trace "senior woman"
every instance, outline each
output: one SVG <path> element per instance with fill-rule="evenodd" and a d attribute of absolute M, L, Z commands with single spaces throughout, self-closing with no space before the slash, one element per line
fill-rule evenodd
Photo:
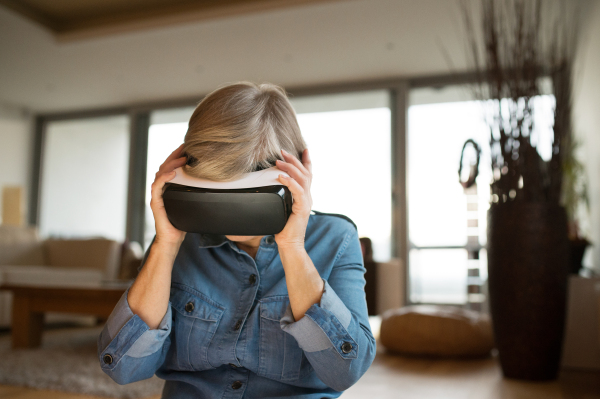
<path fill-rule="evenodd" d="M 376 345 L 369 326 L 364 289 L 364 268 L 356 226 L 346 217 L 311 212 L 311 162 L 292 107 L 283 89 L 274 85 L 241 82 L 223 87 L 206 96 L 193 112 L 184 142 L 161 166 L 152 185 L 151 206 L 156 224 L 156 235 L 144 257 L 139 275 L 112 312 L 98 340 L 98 355 L 103 371 L 121 385 L 148 378 L 155 374 L 166 381 L 162 398 L 334 398 L 357 381 L 373 362 Z M 167 218 L 162 198 L 163 185 L 175 176 L 174 168 L 183 167 L 188 174 L 217 181 L 235 180 L 245 173 L 274 165 L 290 176 L 280 175 L 279 181 L 291 191 L 294 200 L 291 214 L 283 230 L 273 236 L 225 236 L 185 233 L 174 228 Z"/>

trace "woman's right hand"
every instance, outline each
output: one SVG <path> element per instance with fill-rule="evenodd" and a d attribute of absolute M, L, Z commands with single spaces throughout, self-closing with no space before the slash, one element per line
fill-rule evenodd
<path fill-rule="evenodd" d="M 160 167 L 151 186 L 151 198 L 150 205 L 154 216 L 156 233 L 155 244 L 170 245 L 175 245 L 179 246 L 185 237 L 186 232 L 177 229 L 172 225 L 167 216 L 162 195 L 164 184 L 176 176 L 175 169 L 181 167 L 186 164 L 187 158 L 183 153 L 183 144 L 173 151 Z"/>

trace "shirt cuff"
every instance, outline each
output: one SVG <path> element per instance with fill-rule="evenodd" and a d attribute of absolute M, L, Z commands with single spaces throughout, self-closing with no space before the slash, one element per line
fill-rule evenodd
<path fill-rule="evenodd" d="M 289 304 L 284 315 L 280 321 L 281 328 L 295 338 L 302 349 L 306 352 L 315 352 L 334 347 L 339 354 L 346 359 L 357 358 L 358 345 L 347 330 L 352 320 L 351 313 L 326 280 L 324 280 L 324 291 L 319 304 L 312 305 L 305 313 L 304 317 L 296 322 Z"/>
<path fill-rule="evenodd" d="M 134 315 L 128 303 L 128 296 L 129 288 L 128 288 L 121 297 L 108 319 L 106 325 L 111 339 L 113 339 L 122 328 Z M 170 323 L 169 322 L 171 318 L 170 307 L 170 302 L 168 308 L 168 309 L 157 329 L 162 330 L 166 329 Z"/>
<path fill-rule="evenodd" d="M 138 316 L 134 314 L 129 306 L 127 298 L 129 287 L 122 296 L 109 317 L 105 326 L 100 336 L 100 348 L 104 348 L 103 353 L 111 356 L 113 360 L 108 368 L 115 367 L 122 356 L 126 355 L 130 357 L 139 358 L 151 355 L 161 348 L 165 340 L 170 333 L 172 316 L 170 302 L 167 311 L 156 330 L 150 330 L 148 325 Z"/>

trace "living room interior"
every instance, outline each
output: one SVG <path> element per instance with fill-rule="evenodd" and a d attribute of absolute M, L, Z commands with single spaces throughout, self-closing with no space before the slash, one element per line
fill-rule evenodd
<path fill-rule="evenodd" d="M 96 354 L 97 338 L 117 301 L 135 278 L 156 230 L 149 203 L 153 177 L 164 159 L 183 142 L 189 118 L 202 97 L 224 84 L 240 81 L 271 82 L 286 88 L 313 160 L 314 178 L 311 189 L 314 210 L 346 215 L 356 223 L 361 239 L 371 328 L 377 339 L 377 357 L 368 372 L 344 394 L 343 398 L 600 398 L 600 48 L 600 0 L 541 1 L 556 13 L 540 14 L 546 27 L 521 42 L 514 41 L 515 14 L 535 17 L 536 0 L 496 0 L 499 25 L 484 19 L 493 13 L 492 0 L 353 0 L 107 1 L 0 0 L 0 348 L 0 398 L 160 398 L 163 381 L 156 377 L 121 387 L 101 371 Z M 509 49 L 484 43 L 498 26 Z M 506 64 L 490 64 L 494 49 L 501 51 Z M 528 57 L 537 46 L 534 69 Z"/>

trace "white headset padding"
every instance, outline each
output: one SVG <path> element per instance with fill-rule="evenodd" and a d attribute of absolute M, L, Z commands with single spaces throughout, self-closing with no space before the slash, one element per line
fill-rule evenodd
<path fill-rule="evenodd" d="M 254 172 L 246 173 L 238 180 L 226 182 L 221 182 L 205 179 L 193 177 L 185 173 L 181 167 L 176 169 L 176 176 L 168 182 L 188 186 L 213 189 L 231 189 L 250 188 L 277 185 L 281 185 L 281 182 L 277 179 L 280 174 L 287 176 L 289 175 L 274 166 L 270 168 Z"/>

